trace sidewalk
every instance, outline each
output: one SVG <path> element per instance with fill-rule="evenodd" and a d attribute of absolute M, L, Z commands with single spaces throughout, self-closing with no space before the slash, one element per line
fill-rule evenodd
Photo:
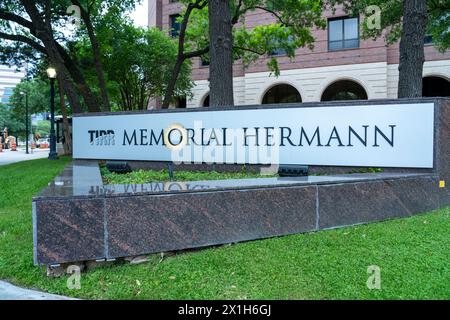
<path fill-rule="evenodd" d="M 26 154 L 24 149 L 18 149 L 18 151 L 10 151 L 10 149 L 7 149 L 0 153 L 0 166 L 27 160 L 32 160 L 37 159 L 44 158 L 48 157 L 49 151 L 49 149 L 35 149 L 32 154 L 30 149 L 30 154 Z"/>
<path fill-rule="evenodd" d="M 67 297 L 50 294 L 38 291 L 21 288 L 10 284 L 4 281 L 0 281 L 0 300 L 76 300 L 71 298 Z"/>

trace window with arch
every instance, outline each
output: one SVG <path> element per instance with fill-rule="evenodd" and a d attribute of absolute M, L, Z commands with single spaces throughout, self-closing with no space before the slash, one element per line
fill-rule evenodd
<path fill-rule="evenodd" d="M 210 97 L 208 93 L 204 98 L 202 103 L 202 107 L 209 107 L 210 105 Z"/>
<path fill-rule="evenodd" d="M 186 97 L 177 97 L 175 100 L 175 108 L 186 108 L 187 106 L 187 101 Z"/>
<path fill-rule="evenodd" d="M 368 96 L 365 90 L 361 85 L 354 81 L 348 80 L 341 80 L 333 83 L 328 86 L 322 94 L 321 101 L 329 101 L 350 100 L 367 100 Z"/>
<path fill-rule="evenodd" d="M 296 88 L 288 84 L 278 84 L 269 89 L 265 94 L 262 101 L 262 104 L 269 104 L 290 103 L 301 103 L 302 99 L 300 94 Z"/>
<path fill-rule="evenodd" d="M 425 97 L 450 97 L 450 81 L 442 77 L 436 76 L 428 76 L 423 78 L 423 85 L 422 96 Z"/>

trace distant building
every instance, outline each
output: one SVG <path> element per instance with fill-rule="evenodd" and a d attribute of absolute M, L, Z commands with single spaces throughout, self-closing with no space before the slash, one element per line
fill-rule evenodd
<path fill-rule="evenodd" d="M 329 23 L 325 30 L 312 30 L 315 41 L 315 49 L 299 48 L 293 61 L 281 51 L 272 53 L 277 58 L 281 72 L 279 77 L 271 76 L 266 64 L 269 57 L 263 57 L 245 69 L 239 60 L 234 65 L 233 71 L 234 79 L 234 101 L 236 105 L 268 104 L 290 102 L 312 102 L 336 100 L 397 98 L 399 51 L 398 43 L 386 47 L 384 39 L 364 39 L 360 37 L 361 30 L 359 18 L 348 17 L 343 10 L 337 10 L 334 14 L 330 11 L 323 13 Z M 450 96 L 450 52 L 440 53 L 433 46 L 431 37 L 425 37 L 424 89 L 423 96 Z M 149 25 L 158 27 L 174 37 L 178 34 L 179 24 L 177 18 L 182 10 L 182 4 L 175 0 L 149 0 Z M 209 69 L 207 63 L 198 58 L 194 58 L 192 77 L 194 81 L 193 98 L 189 100 L 180 99 L 176 107 L 200 107 L 209 105 Z M 245 14 L 245 24 L 247 28 L 274 21 L 274 17 L 265 11 L 258 10 Z"/>
<path fill-rule="evenodd" d="M 14 87 L 21 81 L 21 79 L 25 77 L 25 72 L 20 71 L 16 71 L 16 69 L 5 66 L 0 65 L 0 102 L 7 104 L 11 95 L 12 95 Z"/>

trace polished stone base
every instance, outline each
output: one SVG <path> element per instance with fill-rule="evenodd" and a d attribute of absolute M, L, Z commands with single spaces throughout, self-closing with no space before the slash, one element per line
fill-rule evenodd
<path fill-rule="evenodd" d="M 49 265 L 88 260 L 109 259 L 237 242 L 345 226 L 406 216 L 435 209 L 440 207 L 439 182 L 437 176 L 426 174 L 400 173 L 357 174 L 332 176 L 316 176 L 292 178 L 265 178 L 233 180 L 160 183 L 133 185 L 102 185 L 98 164 L 93 161 L 75 161 L 33 200 L 35 247 L 35 263 Z"/>
<path fill-rule="evenodd" d="M 33 199 L 33 223 L 35 263 L 49 265 L 90 260 L 107 260 L 153 253 L 237 242 L 332 228 L 408 216 L 436 209 L 450 205 L 450 100 L 438 99 L 436 103 L 435 157 L 433 169 L 425 171 L 397 170 L 387 170 L 383 173 L 363 174 L 348 174 L 291 178 L 270 178 L 185 182 L 155 183 L 132 185 L 103 185 L 97 161 L 75 160 L 46 188 Z"/>

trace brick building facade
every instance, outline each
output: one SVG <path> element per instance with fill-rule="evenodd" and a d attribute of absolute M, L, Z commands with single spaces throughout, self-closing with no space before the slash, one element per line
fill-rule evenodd
<path fill-rule="evenodd" d="M 282 54 L 277 55 L 281 73 L 279 77 L 271 76 L 266 66 L 267 58 L 262 58 L 246 68 L 237 61 L 234 66 L 234 93 L 235 105 L 245 105 L 284 102 L 308 102 L 349 99 L 372 99 L 397 98 L 397 92 L 399 55 L 399 44 L 386 46 L 384 39 L 368 40 L 360 38 L 359 19 L 350 18 L 341 10 L 337 10 L 334 14 L 326 11 L 325 16 L 328 20 L 328 27 L 324 30 L 314 30 L 315 46 L 313 50 L 305 48 L 298 49 L 293 60 Z M 450 96 L 450 52 L 439 53 L 430 41 L 425 47 L 426 61 L 424 65 L 424 96 Z M 158 27 L 171 34 L 176 26 L 175 17 L 182 11 L 182 4 L 173 0 L 149 0 L 149 25 Z M 208 102 L 209 84 L 208 79 L 209 73 L 208 66 L 203 65 L 199 58 L 194 58 L 192 77 L 195 82 L 192 99 L 186 102 L 186 106 L 190 108 L 206 106 Z M 251 28 L 259 24 L 271 22 L 274 18 L 268 13 L 260 11 L 246 13 L 245 20 L 246 27 Z"/>

